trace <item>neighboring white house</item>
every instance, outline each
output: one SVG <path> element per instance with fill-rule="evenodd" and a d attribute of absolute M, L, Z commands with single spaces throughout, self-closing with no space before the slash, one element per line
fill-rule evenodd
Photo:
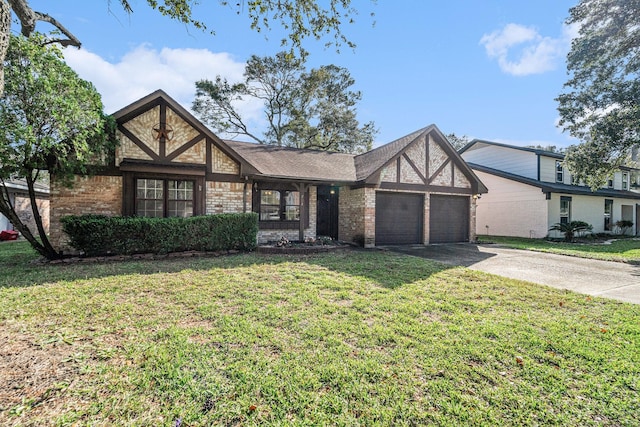
<path fill-rule="evenodd" d="M 27 225 L 34 234 L 37 234 L 37 230 L 28 193 L 28 188 L 25 180 L 9 180 L 0 185 L 0 197 L 8 197 L 9 203 L 15 207 L 16 212 L 23 223 Z M 37 183 L 34 186 L 36 193 L 36 200 L 45 230 L 48 232 L 49 226 L 49 189 L 48 185 Z M 0 214 L 0 231 L 7 230 L 12 230 L 15 228 L 4 215 Z"/>
<path fill-rule="evenodd" d="M 640 195 L 637 191 L 639 174 L 637 169 L 622 168 L 610 179 L 605 187 L 593 193 L 588 186 L 575 184 L 570 174 L 563 165 L 564 155 L 537 149 L 520 147 L 482 140 L 474 140 L 459 151 L 462 157 L 490 191 L 477 201 L 476 231 L 478 235 L 488 234 L 496 235 L 541 238 L 546 236 L 561 237 L 561 233 L 548 231 L 554 224 L 580 220 L 592 224 L 594 233 L 615 232 L 615 223 L 620 220 L 631 220 L 634 224 L 629 233 L 637 234 L 640 230 L 636 225 L 640 219 Z"/>

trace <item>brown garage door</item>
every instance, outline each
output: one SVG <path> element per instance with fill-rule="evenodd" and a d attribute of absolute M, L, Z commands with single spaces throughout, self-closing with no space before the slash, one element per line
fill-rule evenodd
<path fill-rule="evenodd" d="M 423 194 L 395 193 L 376 192 L 376 245 L 403 244 L 414 244 L 423 242 L 423 220 L 424 198 Z"/>
<path fill-rule="evenodd" d="M 430 230 L 429 239 L 429 243 L 463 242 L 469 240 L 469 198 L 458 196 L 430 195 L 429 216 Z"/>

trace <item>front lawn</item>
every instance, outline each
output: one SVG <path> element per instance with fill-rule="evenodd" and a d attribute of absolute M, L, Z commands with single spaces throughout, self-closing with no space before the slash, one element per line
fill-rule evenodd
<path fill-rule="evenodd" d="M 211 258 L 194 258 L 65 265 L 30 264 L 34 256 L 20 244 L 1 244 L 0 259 L 5 271 L 0 279 L 0 425 L 157 425 L 161 426 L 268 425 L 636 425 L 640 407 L 640 306 L 590 297 L 431 262 L 421 258 L 376 251 L 347 251 L 305 256 L 263 256 L 251 254 Z"/>
<path fill-rule="evenodd" d="M 635 264 L 640 264 L 640 240 L 625 238 L 616 240 L 609 244 L 597 243 L 571 243 L 550 241 L 543 239 L 534 239 L 513 237 L 491 236 L 478 236 L 479 243 L 496 243 L 506 247 L 552 253 L 571 256 L 620 262 L 625 262 Z"/>

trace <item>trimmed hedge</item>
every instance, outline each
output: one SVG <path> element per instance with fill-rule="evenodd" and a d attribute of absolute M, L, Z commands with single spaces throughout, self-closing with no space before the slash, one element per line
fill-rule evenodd
<path fill-rule="evenodd" d="M 61 219 L 64 232 L 70 237 L 70 245 L 87 256 L 110 255 L 126 255 L 138 253 L 148 253 L 161 254 L 191 250 L 204 251 L 237 250 L 249 251 L 257 247 L 258 217 L 257 213 L 242 213 L 240 214 L 223 214 L 176 218 L 112 217 L 97 215 L 66 216 Z"/>

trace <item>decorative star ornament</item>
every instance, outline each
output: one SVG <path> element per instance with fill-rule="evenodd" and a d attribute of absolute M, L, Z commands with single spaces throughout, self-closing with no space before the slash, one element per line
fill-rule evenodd
<path fill-rule="evenodd" d="M 158 140 L 162 138 L 169 141 L 173 138 L 173 128 L 168 124 L 160 123 L 152 127 L 152 131 L 154 139 Z"/>

